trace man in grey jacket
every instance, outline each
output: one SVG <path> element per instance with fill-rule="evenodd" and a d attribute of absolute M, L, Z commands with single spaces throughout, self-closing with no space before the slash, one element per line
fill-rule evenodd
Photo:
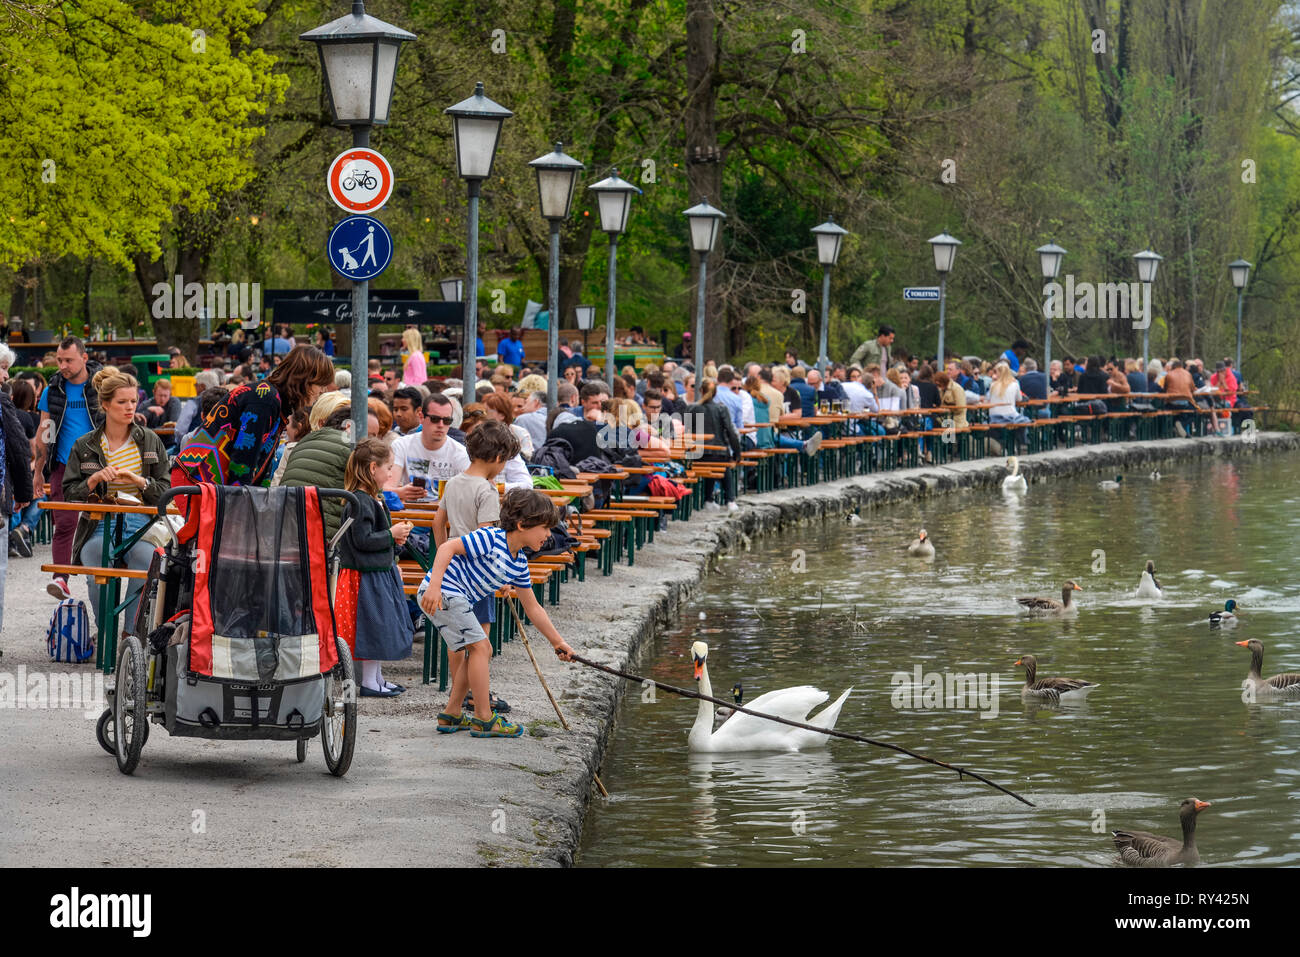
<path fill-rule="evenodd" d="M 878 364 L 882 370 L 888 369 L 890 365 L 890 349 L 895 337 L 895 331 L 892 326 L 883 324 L 878 327 L 877 338 L 864 341 L 853 353 L 848 364 L 850 366 L 857 364 L 864 368 L 871 364 Z"/>

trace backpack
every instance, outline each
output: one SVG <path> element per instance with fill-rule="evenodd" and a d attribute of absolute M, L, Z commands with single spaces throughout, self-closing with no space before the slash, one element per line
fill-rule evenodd
<path fill-rule="evenodd" d="M 90 627 L 85 603 L 81 599 L 69 598 L 60 601 L 51 618 L 47 634 L 47 649 L 52 661 L 72 663 L 86 662 L 95 653 L 94 637 Z"/>

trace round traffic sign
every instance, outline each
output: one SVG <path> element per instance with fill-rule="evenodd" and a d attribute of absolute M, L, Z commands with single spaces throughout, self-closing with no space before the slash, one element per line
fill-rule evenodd
<path fill-rule="evenodd" d="M 393 244 L 391 235 L 381 221 L 365 215 L 347 217 L 334 226 L 327 242 L 327 254 L 334 269 L 346 278 L 356 281 L 369 280 L 383 272 L 391 260 L 393 253 Z"/>
<path fill-rule="evenodd" d="M 327 185 L 330 198 L 341 208 L 349 212 L 373 212 L 382 207 L 391 195 L 394 178 L 392 168 L 386 159 L 374 149 L 355 147 L 340 154 L 331 163 L 327 178 Z"/>

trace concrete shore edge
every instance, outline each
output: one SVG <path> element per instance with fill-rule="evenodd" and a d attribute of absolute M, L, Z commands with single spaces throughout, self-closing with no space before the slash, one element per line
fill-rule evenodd
<path fill-rule="evenodd" d="M 695 514 L 689 522 L 672 524 L 644 551 L 637 554 L 634 567 L 619 565 L 611 577 L 589 576 L 586 583 L 567 585 L 553 616 L 564 635 L 587 658 L 634 673 L 659 630 L 671 625 L 719 555 L 746 547 L 757 536 L 862 509 L 964 489 L 996 489 L 1007 472 L 1002 458 L 984 458 L 976 461 L 885 472 L 794 489 L 740 497 L 737 511 Z M 631 683 L 572 664 L 550 680 L 574 733 L 561 738 L 568 760 L 541 783 L 547 797 L 532 806 L 538 845 L 501 858 L 500 863 L 567 866 L 573 863 L 597 772 L 614 729 L 617 710 Z M 1263 432 L 1228 438 L 1209 437 L 1075 447 L 1021 458 L 1021 470 L 1031 484 L 1041 479 L 1106 470 L 1144 474 L 1164 463 L 1219 457 L 1237 457 L 1300 450 L 1300 434 Z"/>

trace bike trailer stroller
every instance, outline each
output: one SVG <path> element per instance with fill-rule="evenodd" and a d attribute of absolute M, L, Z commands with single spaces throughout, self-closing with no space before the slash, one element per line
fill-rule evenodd
<path fill-rule="evenodd" d="M 305 760 L 306 741 L 320 733 L 328 769 L 339 777 L 348 771 L 354 745 L 356 722 L 355 681 L 350 651 L 335 631 L 321 498 L 342 497 L 356 502 L 349 492 L 313 488 L 254 488 L 204 485 L 169 489 L 158 505 L 160 517 L 173 497 L 185 496 L 187 518 L 168 546 L 156 550 L 138 605 L 133 633 L 121 642 L 109 710 L 100 718 L 99 743 L 116 756 L 120 771 L 132 774 L 148 734 L 148 722 L 163 724 L 170 735 L 225 739 L 295 740 L 299 762 Z"/>

